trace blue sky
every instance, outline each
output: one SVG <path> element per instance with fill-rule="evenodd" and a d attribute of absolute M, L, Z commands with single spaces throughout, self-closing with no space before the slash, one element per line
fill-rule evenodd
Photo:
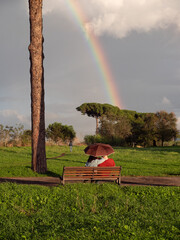
<path fill-rule="evenodd" d="M 179 103 L 180 87 L 180 0 L 125 0 L 82 0 L 78 0 L 88 20 L 86 27 L 95 34 L 100 41 L 115 79 L 117 90 L 123 102 L 125 109 L 134 110 L 140 112 L 154 112 L 162 110 L 175 113 L 178 120 L 178 126 L 180 130 L 180 107 Z M 44 27 L 43 32 L 45 40 L 44 45 L 45 58 L 44 62 L 45 74 L 45 86 L 46 126 L 56 121 L 68 125 L 72 125 L 80 138 L 87 134 L 95 134 L 95 120 L 86 116 L 82 116 L 80 112 L 76 111 L 76 107 L 85 102 L 91 102 L 110 103 L 108 96 L 96 63 L 89 50 L 84 34 L 73 17 L 65 0 L 44 0 L 43 13 L 43 21 Z M 29 43 L 29 30 L 28 1 L 20 0 L 13 1 L 9 0 L 0 0 L 0 27 L 1 31 L 0 40 L 0 123 L 4 125 L 13 125 L 17 123 L 23 123 L 26 128 L 30 128 L 30 79 L 29 68 L 30 68 L 28 47 Z"/>

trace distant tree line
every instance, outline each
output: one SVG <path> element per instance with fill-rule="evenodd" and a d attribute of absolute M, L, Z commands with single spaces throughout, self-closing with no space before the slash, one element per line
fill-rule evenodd
<path fill-rule="evenodd" d="M 87 115 L 96 119 L 96 135 L 85 136 L 85 142 L 88 144 L 96 142 L 101 142 L 108 143 L 112 145 L 127 146 L 135 146 L 140 145 L 145 147 L 150 146 L 154 146 L 159 145 L 163 146 L 165 141 L 169 141 L 176 138 L 178 133 L 177 126 L 177 121 L 176 117 L 174 113 L 168 113 L 164 111 L 160 111 L 155 113 L 139 113 L 135 111 L 125 110 L 121 110 L 117 107 L 113 106 L 109 104 L 91 103 L 85 103 L 75 109 L 79 110 L 83 115 Z"/>
<path fill-rule="evenodd" d="M 15 127 L 11 126 L 3 126 L 1 123 L 0 126 L 0 146 L 6 146 L 4 147 L 11 146 L 25 146 L 31 143 L 31 130 L 25 130 L 23 125 L 21 124 L 16 124 L 16 126 Z"/>
<path fill-rule="evenodd" d="M 26 146 L 31 145 L 31 137 L 32 131 L 30 130 L 26 130 L 22 124 L 16 124 L 16 126 L 4 126 L 0 123 L 0 146 L 6 146 L 4 147 L 13 146 Z M 72 126 L 64 125 L 56 122 L 52 124 L 49 124 L 46 130 L 46 141 L 52 141 L 52 143 L 58 144 L 62 143 L 62 144 L 66 143 L 71 140 L 72 140 L 76 137 L 76 133 L 73 128 Z"/>
<path fill-rule="evenodd" d="M 96 119 L 96 135 L 89 135 L 84 138 L 87 145 L 96 142 L 101 142 L 108 143 L 115 146 L 135 146 L 140 145 L 145 147 L 158 145 L 164 146 L 164 143 L 175 139 L 178 135 L 177 124 L 177 120 L 174 113 L 168 113 L 164 111 L 160 111 L 155 113 L 139 113 L 135 111 L 125 110 L 121 110 L 117 107 L 109 104 L 91 103 L 85 103 L 76 108 L 84 115 L 87 114 L 87 115 Z M 21 124 L 14 126 L 4 126 L 0 123 L 0 146 L 24 146 L 31 145 L 31 130 L 25 130 L 23 125 Z M 47 141 L 58 144 L 65 144 L 76 137 L 76 133 L 73 128 L 73 126 L 64 125 L 55 121 L 54 123 L 48 125 L 47 129 L 45 131 Z"/>

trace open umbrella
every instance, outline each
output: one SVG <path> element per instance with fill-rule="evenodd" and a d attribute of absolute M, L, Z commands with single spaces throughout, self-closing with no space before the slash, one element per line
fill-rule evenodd
<path fill-rule="evenodd" d="M 84 151 L 86 154 L 91 155 L 96 157 L 99 156 L 109 155 L 113 153 L 114 153 L 114 152 L 113 148 L 108 144 L 97 143 L 93 144 L 85 148 Z"/>

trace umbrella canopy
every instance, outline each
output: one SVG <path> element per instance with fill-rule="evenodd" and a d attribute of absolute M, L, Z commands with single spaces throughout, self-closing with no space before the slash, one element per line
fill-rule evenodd
<path fill-rule="evenodd" d="M 84 151 L 86 154 L 91 155 L 96 157 L 99 156 L 109 155 L 113 153 L 114 153 L 114 152 L 113 148 L 108 144 L 97 143 L 93 144 L 85 148 Z"/>

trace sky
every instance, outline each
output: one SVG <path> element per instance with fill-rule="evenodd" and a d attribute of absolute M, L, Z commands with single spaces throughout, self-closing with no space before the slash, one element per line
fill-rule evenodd
<path fill-rule="evenodd" d="M 174 0 L 55 0 L 43 0 L 43 25 L 44 47 L 45 103 L 45 110 L 46 128 L 50 123 L 57 122 L 68 125 L 72 125 L 77 135 L 81 139 L 88 134 L 95 134 L 95 119 L 80 114 L 75 108 L 86 102 L 108 103 L 117 105 L 122 109 L 133 110 L 139 112 L 155 112 L 163 110 L 169 112 L 174 112 L 178 120 L 178 129 L 180 129 L 180 105 L 179 101 L 180 95 L 180 0 Z M 28 0 L 0 0 L 0 7 L 0 124 L 7 125 L 23 124 L 26 129 L 30 129 L 31 125 L 30 73 L 29 72 L 30 66 L 28 46 L 30 42 L 29 13 Z"/>

